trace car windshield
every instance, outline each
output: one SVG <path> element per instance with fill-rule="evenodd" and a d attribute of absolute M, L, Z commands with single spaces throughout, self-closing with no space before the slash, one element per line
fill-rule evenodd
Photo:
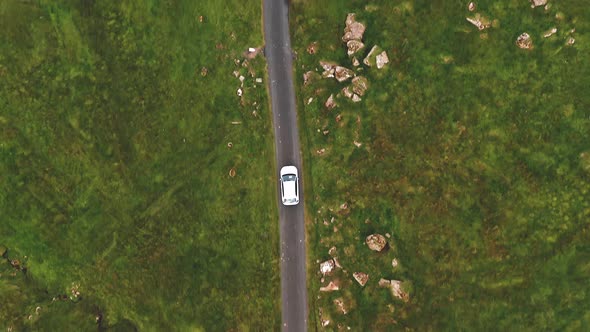
<path fill-rule="evenodd" d="M 296 176 L 293 174 L 285 174 L 285 176 L 284 174 L 282 178 L 283 180 L 284 181 L 294 181 L 296 180 Z"/>

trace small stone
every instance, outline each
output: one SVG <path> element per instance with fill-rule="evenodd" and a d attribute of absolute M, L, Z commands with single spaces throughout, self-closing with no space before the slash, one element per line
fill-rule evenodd
<path fill-rule="evenodd" d="M 208 69 L 206 67 L 202 67 L 201 70 L 201 76 L 207 76 L 208 72 Z"/>
<path fill-rule="evenodd" d="M 352 101 L 356 103 L 356 102 L 360 102 L 362 100 L 357 94 L 353 94 L 352 99 Z"/>
<path fill-rule="evenodd" d="M 476 4 L 474 2 L 470 2 L 468 5 L 468 9 L 471 13 L 472 12 L 476 10 Z"/>
<path fill-rule="evenodd" d="M 337 248 L 334 246 L 330 248 L 328 252 L 330 256 L 334 257 L 335 256 L 337 252 Z"/>
<path fill-rule="evenodd" d="M 227 147 L 231 149 L 233 147 L 233 143 L 232 142 L 228 142 L 227 145 Z"/>
<path fill-rule="evenodd" d="M 381 278 L 378 283 L 378 286 L 382 288 L 387 288 L 391 286 L 391 281 L 383 278 Z"/>
<path fill-rule="evenodd" d="M 256 78 L 255 81 L 257 83 L 262 83 L 263 81 L 263 79 L 261 78 Z"/>
<path fill-rule="evenodd" d="M 342 120 L 342 116 L 343 115 L 339 114 L 335 117 L 335 121 L 337 122 L 340 122 Z"/>
<path fill-rule="evenodd" d="M 574 45 L 575 41 L 576 40 L 572 37 L 568 37 L 567 42 L 566 40 L 566 45 L 570 46 Z"/>
<path fill-rule="evenodd" d="M 392 261 L 392 267 L 395 268 L 399 265 L 399 261 L 398 260 L 394 258 Z"/>
<path fill-rule="evenodd" d="M 352 60 L 352 64 L 354 67 L 358 67 L 360 65 L 360 61 L 355 57 L 353 57 Z"/>
<path fill-rule="evenodd" d="M 243 90 L 240 88 L 238 88 L 237 91 L 237 96 L 241 97 L 243 94 Z"/>
<path fill-rule="evenodd" d="M 232 178 L 236 176 L 236 170 L 235 168 L 231 168 L 229 172 L 229 176 Z"/>
<path fill-rule="evenodd" d="M 320 264 L 320 272 L 324 275 L 326 275 L 332 272 L 335 267 L 335 263 L 333 259 L 330 259 L 325 261 Z"/>
<path fill-rule="evenodd" d="M 352 98 L 353 94 L 353 93 L 350 87 L 346 87 L 342 89 L 342 92 L 344 96 L 348 98 Z M 353 80 L 354 82 L 354 79 Z"/>
<path fill-rule="evenodd" d="M 319 46 L 317 42 L 313 42 L 307 46 L 307 52 L 311 55 L 312 55 L 318 52 Z"/>
<path fill-rule="evenodd" d="M 356 141 L 357 140 L 353 141 L 353 144 L 358 148 L 360 148 L 362 145 L 362 143 L 358 142 Z"/>
<path fill-rule="evenodd" d="M 543 35 L 543 37 L 547 38 L 551 36 L 556 33 L 557 33 L 557 27 L 556 29 L 555 27 L 551 29 L 546 31 Z"/>

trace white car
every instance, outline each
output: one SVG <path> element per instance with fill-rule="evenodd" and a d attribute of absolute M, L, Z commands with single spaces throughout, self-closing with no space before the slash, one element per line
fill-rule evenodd
<path fill-rule="evenodd" d="M 280 171 L 281 197 L 283 205 L 297 205 L 299 202 L 298 174 L 298 169 L 294 166 L 283 166 Z"/>

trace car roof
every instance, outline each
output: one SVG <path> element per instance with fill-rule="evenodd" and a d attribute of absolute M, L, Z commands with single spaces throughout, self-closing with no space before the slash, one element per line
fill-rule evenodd
<path fill-rule="evenodd" d="M 288 199 L 295 198 L 297 197 L 296 192 L 296 181 L 283 181 L 284 193 L 284 197 Z"/>

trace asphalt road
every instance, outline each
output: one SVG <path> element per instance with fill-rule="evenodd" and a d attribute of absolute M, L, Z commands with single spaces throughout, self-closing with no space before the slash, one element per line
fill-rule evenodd
<path fill-rule="evenodd" d="M 278 168 L 288 165 L 294 165 L 299 169 L 300 203 L 295 206 L 283 206 L 277 194 L 277 204 L 279 205 L 281 258 L 282 331 L 307 331 L 307 298 L 306 275 L 305 233 L 304 222 L 302 168 L 293 80 L 292 53 L 289 32 L 288 12 L 289 0 L 264 0 L 263 7 L 265 43 L 265 54 L 268 66 L 270 94 L 275 138 L 275 153 Z M 280 192 L 277 169 L 277 192 Z"/>

